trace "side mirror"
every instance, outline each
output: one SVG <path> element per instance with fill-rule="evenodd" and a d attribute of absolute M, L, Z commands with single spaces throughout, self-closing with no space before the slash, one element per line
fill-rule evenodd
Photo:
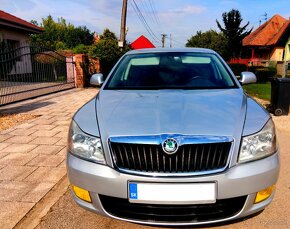
<path fill-rule="evenodd" d="M 99 86 L 101 86 L 103 83 L 104 82 L 103 75 L 102 73 L 96 73 L 98 74 L 93 74 L 90 79 L 90 85 Z"/>
<path fill-rule="evenodd" d="M 250 72 L 242 72 L 239 80 L 242 85 L 250 84 L 252 83 L 256 83 L 257 81 L 256 75 L 254 73 Z"/>

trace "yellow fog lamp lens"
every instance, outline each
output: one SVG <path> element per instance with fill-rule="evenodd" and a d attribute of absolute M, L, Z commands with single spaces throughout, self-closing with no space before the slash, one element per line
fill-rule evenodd
<path fill-rule="evenodd" d="M 275 188 L 275 185 L 273 185 L 265 189 L 260 191 L 256 194 L 255 203 L 258 203 L 263 201 L 267 199 L 273 192 Z"/>
<path fill-rule="evenodd" d="M 76 196 L 81 199 L 87 202 L 91 202 L 90 203 L 92 202 L 91 199 L 89 192 L 86 190 L 81 188 L 74 185 L 72 185 L 72 189 Z"/>

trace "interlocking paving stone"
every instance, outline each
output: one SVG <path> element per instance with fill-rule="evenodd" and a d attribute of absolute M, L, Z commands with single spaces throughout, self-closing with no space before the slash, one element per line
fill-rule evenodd
<path fill-rule="evenodd" d="M 67 147 L 63 147 L 62 150 L 61 150 L 56 154 L 59 155 L 66 156 L 67 152 Z"/>
<path fill-rule="evenodd" d="M 33 203 L 18 202 L 14 201 L 12 202 L 0 201 L 0 215 L 1 229 L 10 229 L 14 227 L 26 214 L 35 204 Z"/>
<path fill-rule="evenodd" d="M 2 134 L 0 136 L 0 142 L 2 142 L 12 137 L 13 137 L 13 135 L 7 134 L 6 135 Z"/>
<path fill-rule="evenodd" d="M 37 156 L 36 154 L 18 153 L 12 153 L 14 154 L 9 154 L 6 156 L 0 159 L 0 164 L 3 165 L 24 165 L 30 161 Z"/>
<path fill-rule="evenodd" d="M 53 123 L 55 121 L 51 120 L 42 118 L 43 119 L 39 119 L 32 122 L 34 124 L 48 125 Z"/>
<path fill-rule="evenodd" d="M 0 171 L 0 180 L 3 180 L 20 181 L 24 179 L 36 170 L 39 167 L 23 166 L 18 166 L 8 165 Z"/>
<path fill-rule="evenodd" d="M 60 126 L 65 126 L 69 125 L 71 121 L 69 120 L 65 121 L 57 121 L 53 122 L 53 125 Z"/>
<path fill-rule="evenodd" d="M 53 137 L 55 137 L 66 138 L 67 140 L 68 135 L 68 131 L 62 131 L 60 132 Z"/>
<path fill-rule="evenodd" d="M 62 167 L 53 168 L 53 169 L 49 167 L 40 167 L 32 173 L 27 177 L 26 176 L 25 181 L 37 182 L 41 180 L 43 182 L 56 182 L 60 180 L 66 173 L 66 169 Z"/>
<path fill-rule="evenodd" d="M 36 144 L 49 145 L 53 145 L 60 140 L 60 138 L 52 137 L 39 137 L 35 138 L 32 142 L 31 140 L 31 144 Z"/>
<path fill-rule="evenodd" d="M 65 126 L 57 126 L 53 129 L 51 130 L 56 130 L 61 132 L 65 132 L 68 133 L 69 127 L 69 125 Z"/>
<path fill-rule="evenodd" d="M 24 196 L 21 198 L 21 202 L 31 202 L 36 203 L 52 188 L 55 184 L 55 182 L 43 182 L 32 185 L 33 186 L 29 192 Z"/>
<path fill-rule="evenodd" d="M 28 101 L 17 103 L 2 107 L 0 109 L 11 109 L 14 113 L 21 112 L 30 114 L 39 115 L 39 117 L 29 120 L 22 124 L 0 132 L 0 182 L 1 186 L 0 193 L 0 229 L 11 228 L 16 225 L 35 204 L 48 193 L 53 186 L 66 174 L 66 163 L 65 158 L 66 154 L 67 136 L 71 119 L 75 111 L 97 94 L 97 90 L 93 89 L 76 89 L 69 92 L 59 93 L 52 95 L 41 97 Z M 40 106 L 41 102 L 44 106 Z"/>
<path fill-rule="evenodd" d="M 26 136 L 30 135 L 38 130 L 30 129 L 17 129 L 12 131 L 8 134 L 11 135 L 22 136 Z"/>
<path fill-rule="evenodd" d="M 27 164 L 27 165 L 31 166 L 35 166 L 52 167 L 56 167 L 63 161 L 65 157 L 61 155 L 39 155 L 36 157 Z M 0 162 L 1 164 L 1 160 Z"/>
<path fill-rule="evenodd" d="M 17 128 L 15 127 L 10 128 L 5 130 L 0 131 L 0 134 L 8 134 Z"/>
<path fill-rule="evenodd" d="M 32 186 L 31 183 L 32 182 L 16 181 L 4 181 L 1 183 L 0 196 L 0 201 L 21 201 L 22 198 L 30 191 Z"/>
<path fill-rule="evenodd" d="M 54 136 L 60 132 L 56 130 L 38 130 L 32 134 L 31 135 L 31 136 L 44 137 L 50 137 Z"/>
<path fill-rule="evenodd" d="M 66 160 L 65 160 L 60 164 L 57 166 L 61 168 L 66 168 Z"/>
<path fill-rule="evenodd" d="M 28 143 L 35 139 L 37 137 L 33 136 L 27 136 L 24 135 L 20 136 L 14 136 L 4 141 L 4 142 L 11 143 Z"/>
<path fill-rule="evenodd" d="M 8 155 L 10 153 L 6 152 L 0 152 L 0 159 Z"/>
<path fill-rule="evenodd" d="M 18 129 L 28 129 L 33 127 L 37 124 L 27 123 L 22 124 L 15 127 Z M 34 120 L 29 120 L 32 121 Z"/>
<path fill-rule="evenodd" d="M 45 145 L 40 145 L 38 146 L 31 151 L 31 153 L 38 154 L 57 154 L 65 147 L 61 146 L 57 146 Z"/>
<path fill-rule="evenodd" d="M 15 153 L 26 153 L 30 152 L 35 148 L 38 146 L 34 144 L 9 144 L 6 148 L 2 149 L 2 152 Z"/>
<path fill-rule="evenodd" d="M 10 145 L 12 145 L 10 143 L 6 143 L 2 142 L 4 143 L 0 143 L 0 150 L 2 151 Z"/>
<path fill-rule="evenodd" d="M 55 144 L 55 145 L 64 146 L 68 145 L 67 144 L 67 138 L 62 138 L 56 143 Z"/>
<path fill-rule="evenodd" d="M 42 124 L 44 125 L 40 124 L 39 125 L 35 125 L 32 127 L 31 128 L 31 129 L 42 130 L 51 130 L 57 127 L 54 125 L 48 125 Z"/>

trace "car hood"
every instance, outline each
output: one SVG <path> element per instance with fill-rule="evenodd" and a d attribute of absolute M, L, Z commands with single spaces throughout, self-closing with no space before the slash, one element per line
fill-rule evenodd
<path fill-rule="evenodd" d="M 101 90 L 97 98 L 97 116 L 101 135 L 107 139 L 113 136 L 141 136 L 167 134 L 222 136 L 240 137 L 241 136 L 245 118 L 247 100 L 242 90 L 238 88 L 236 89 L 198 90 L 179 90 L 127 91 Z"/>

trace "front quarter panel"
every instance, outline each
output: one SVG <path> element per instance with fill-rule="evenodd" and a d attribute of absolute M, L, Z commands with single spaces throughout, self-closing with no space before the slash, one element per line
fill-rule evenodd
<path fill-rule="evenodd" d="M 96 99 L 95 97 L 87 103 L 77 111 L 73 118 L 73 119 L 77 124 L 82 131 L 90 135 L 99 137 L 100 136 L 97 119 L 96 112 Z"/>
<path fill-rule="evenodd" d="M 250 97 L 247 97 L 247 112 L 244 127 L 243 132 L 243 136 L 246 136 L 254 134 L 260 131 L 271 117 L 267 111 L 258 104 L 255 100 Z"/>

